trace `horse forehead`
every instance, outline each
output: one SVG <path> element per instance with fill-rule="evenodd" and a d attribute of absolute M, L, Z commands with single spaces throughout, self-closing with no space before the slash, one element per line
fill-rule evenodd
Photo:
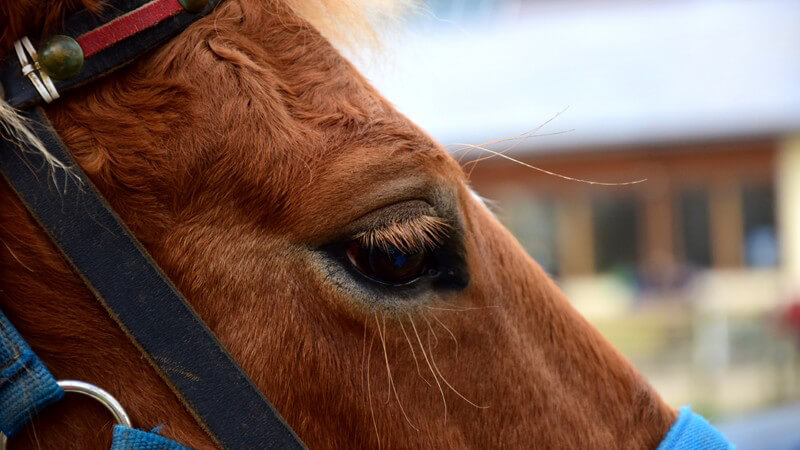
<path fill-rule="evenodd" d="M 321 37 L 303 27 L 289 31 L 285 26 L 268 27 L 273 35 L 279 33 L 281 39 L 265 39 L 262 28 L 245 30 L 232 26 L 224 36 L 241 35 L 242 39 L 215 40 L 224 26 L 219 24 L 212 30 L 200 30 L 198 38 L 211 39 L 208 49 L 216 58 L 197 55 L 210 69 L 200 82 L 218 97 L 202 110 L 207 121 L 224 133 L 208 132 L 208 139 L 220 145 L 205 145 L 226 155 L 214 169 L 224 172 L 221 178 L 241 180 L 239 188 L 223 182 L 216 185 L 221 189 L 253 188 L 274 203 L 277 197 L 291 199 L 293 204 L 316 204 L 308 199 L 329 198 L 345 205 L 347 195 L 356 203 L 360 193 L 369 191 L 371 186 L 388 183 L 403 185 L 402 179 L 422 177 L 431 180 L 459 176 L 460 169 L 433 140 L 396 110 L 331 46 Z M 296 40 L 314 55 L 295 55 Z M 264 22 L 275 20 L 269 14 L 259 19 Z"/>

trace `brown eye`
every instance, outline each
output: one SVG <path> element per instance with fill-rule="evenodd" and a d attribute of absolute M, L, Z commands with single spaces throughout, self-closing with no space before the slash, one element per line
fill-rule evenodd
<path fill-rule="evenodd" d="M 346 251 L 349 261 L 363 274 L 369 278 L 385 284 L 396 285 L 407 284 L 414 281 L 429 272 L 435 272 L 429 265 L 429 255 L 427 251 L 411 252 L 401 250 L 395 246 L 389 245 L 384 248 L 380 247 L 365 246 L 357 241 L 353 241 L 348 246 Z"/>

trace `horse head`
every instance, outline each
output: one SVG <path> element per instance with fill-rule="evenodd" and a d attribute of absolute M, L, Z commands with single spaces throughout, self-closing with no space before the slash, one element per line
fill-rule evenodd
<path fill-rule="evenodd" d="M 655 448 L 677 417 L 626 359 L 575 311 L 546 273 L 533 261 L 469 186 L 464 170 L 443 148 L 388 103 L 300 12 L 314 8 L 277 0 L 226 0 L 210 15 L 146 57 L 47 106 L 46 113 L 83 170 L 252 380 L 310 448 L 531 448 Z M 0 304 L 57 377 L 87 380 L 114 393 L 142 429 L 165 423 L 162 433 L 200 449 L 214 444 L 83 285 L 4 182 L 0 184 Z M 105 412 L 70 398 L 42 414 L 14 444 L 26 448 L 41 444 L 67 449 L 104 439 Z M 78 1 L 53 0 L 47 11 L 35 0 L 10 0 L 0 7 L 0 19 L 8 22 L 0 46 L 4 50 L 26 30 L 55 22 Z M 93 9 L 103 8 L 100 1 L 84 0 Z"/>

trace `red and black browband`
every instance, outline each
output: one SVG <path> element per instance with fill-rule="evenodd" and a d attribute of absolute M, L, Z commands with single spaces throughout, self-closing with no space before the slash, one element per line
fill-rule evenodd
<path fill-rule="evenodd" d="M 5 179 L 108 312 L 213 439 L 222 447 L 234 449 L 277 448 L 303 448 L 303 444 L 269 402 L 242 370 L 131 233 L 76 163 L 39 107 L 44 99 L 13 51 L 2 63 L 0 77 L 6 102 L 19 109 L 33 131 L 51 154 L 70 167 L 70 174 L 52 166 L 29 144 L 0 138 L 0 171 Z M 65 27 L 56 33 L 81 47 L 84 59 L 79 71 L 69 78 L 54 81 L 54 87 L 60 95 L 109 73 L 176 35 L 195 21 L 208 14 L 219 0 L 109 0 L 99 16 L 83 10 L 68 18 Z M 48 40 L 37 37 L 30 40 L 34 47 Z M 59 181 L 54 184 L 53 169 Z"/>
<path fill-rule="evenodd" d="M 62 95 L 72 89 L 87 83 L 129 63 L 149 50 L 162 44 L 179 33 L 194 22 L 208 14 L 220 0 L 109 0 L 99 15 L 87 10 L 78 11 L 67 18 L 63 27 L 52 34 L 66 36 L 76 41 L 82 50 L 83 66 L 79 74 L 62 80 L 53 80 L 56 89 Z M 21 76 L 22 66 L 15 53 L 11 52 L 0 65 L 0 84 L 5 92 L 5 101 L 12 106 L 19 108 L 28 108 L 45 102 L 27 77 Z M 50 36 L 31 36 L 32 45 L 41 53 L 42 47 Z M 188 11 L 185 5 L 197 12 Z"/>

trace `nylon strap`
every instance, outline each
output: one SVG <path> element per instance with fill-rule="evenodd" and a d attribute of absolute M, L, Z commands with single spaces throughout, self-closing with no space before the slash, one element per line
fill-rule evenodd
<path fill-rule="evenodd" d="M 165 437 L 158 434 L 155 430 L 150 432 L 142 430 L 131 428 L 121 425 L 114 425 L 113 437 L 110 450 L 191 450 L 191 449 Z"/>
<path fill-rule="evenodd" d="M 678 417 L 656 450 L 735 450 L 735 446 L 728 441 L 721 432 L 712 425 L 703 417 L 693 412 L 690 407 L 686 406 L 681 408 Z"/>
<path fill-rule="evenodd" d="M 64 392 L 50 372 L 28 344 L 13 326 L 4 313 L 0 310 L 0 433 L 0 448 L 3 448 L 5 437 L 14 437 L 40 411 L 63 398 Z M 158 434 L 158 429 L 147 432 L 117 424 L 114 428 L 111 450 L 189 450 L 189 448 Z"/>
<path fill-rule="evenodd" d="M 63 397 L 64 393 L 52 375 L 4 314 L 0 310 L 0 431 L 7 436 L 12 437 L 17 434 L 20 430 L 37 412 Z"/>

